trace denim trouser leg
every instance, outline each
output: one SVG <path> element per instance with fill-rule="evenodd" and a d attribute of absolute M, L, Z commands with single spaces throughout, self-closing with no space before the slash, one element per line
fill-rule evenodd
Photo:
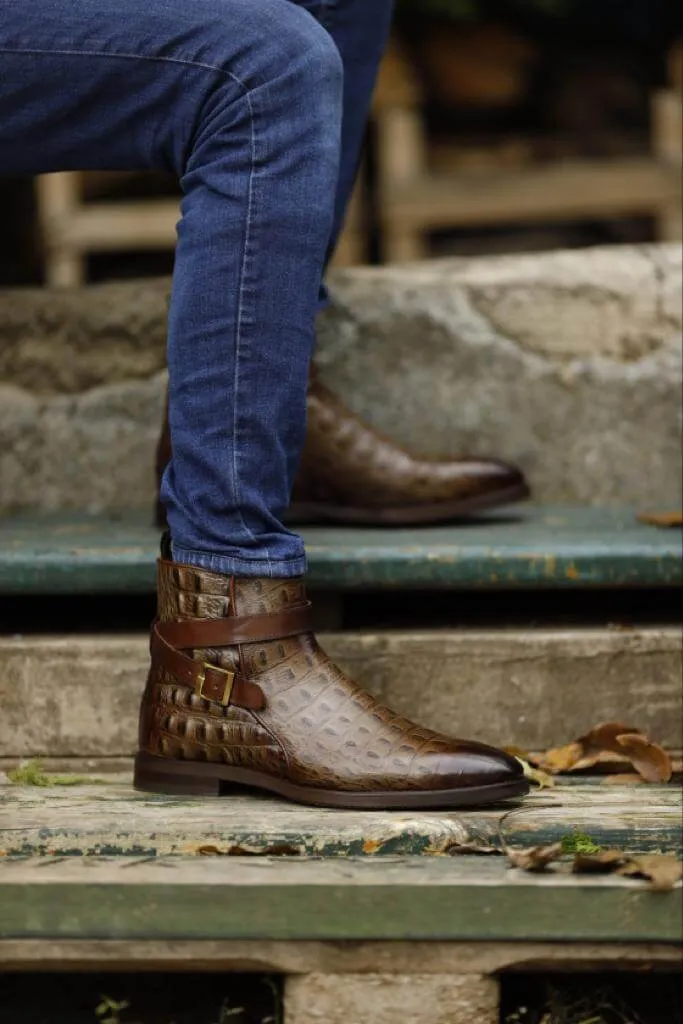
<path fill-rule="evenodd" d="M 7 175 L 71 169 L 163 167 L 177 173 L 184 193 L 169 323 L 169 363 L 174 464 L 163 483 L 176 558 L 229 574 L 297 576 L 305 567 L 302 541 L 281 525 L 305 430 L 305 394 L 321 272 L 332 226 L 338 167 L 342 90 L 342 63 L 329 35 L 305 9 L 282 0 L 0 0 L 0 173 Z"/>
<path fill-rule="evenodd" d="M 176 559 L 230 574 L 297 576 L 305 567 L 302 541 L 280 524 L 281 513 L 287 503 L 305 429 L 305 394 L 315 311 L 325 250 L 337 232 L 352 182 L 373 80 L 388 26 L 392 0 L 153 0 L 0 0 L 0 174 L 22 174 L 71 169 L 167 169 L 178 174 L 184 193 L 169 323 L 169 368 L 174 459 L 163 484 Z M 344 96 L 344 158 L 337 182 L 342 76 L 339 52 L 349 67 Z"/>

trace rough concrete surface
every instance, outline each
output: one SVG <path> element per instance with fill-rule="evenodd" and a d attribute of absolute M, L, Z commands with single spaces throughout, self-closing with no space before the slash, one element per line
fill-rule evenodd
<path fill-rule="evenodd" d="M 415 451 L 445 455 L 492 453 L 523 465 L 539 501 L 676 505 L 681 501 L 681 252 L 677 244 L 437 261 L 396 267 L 347 269 L 331 276 L 333 307 L 320 320 L 317 360 L 323 378 L 358 413 Z M 93 287 L 70 293 L 25 290 L 0 293 L 0 513 L 30 508 L 108 510 L 151 504 L 153 451 L 162 406 L 167 281 L 135 281 Z"/>
<path fill-rule="evenodd" d="M 499 994 L 497 980 L 483 976 L 421 975 L 318 975 L 287 978 L 285 988 L 285 1024 L 400 1024 L 497 1024 L 499 1017 Z"/>
<path fill-rule="evenodd" d="M 352 633 L 324 633 L 320 639 L 327 652 L 362 685 L 400 712 L 421 723 L 448 733 L 533 750 L 567 743 L 601 721 L 617 720 L 643 730 L 672 749 L 681 749 L 681 631 L 673 628 L 649 628 L 629 632 L 598 629 Z M 120 637 L 105 636 L 0 638 L 0 757 L 123 757 L 136 752 L 138 708 L 148 665 L 148 639 L 140 634 Z"/>
<path fill-rule="evenodd" d="M 538 970 L 539 963 L 562 970 L 582 970 L 589 963 L 609 969 L 652 970 L 654 964 L 675 970 L 680 967 L 680 953 L 677 944 L 630 942 L 516 942 L 410 940 L 339 942 L 271 940 L 212 940 L 175 937 L 171 940 L 59 939 L 0 939 L 0 966 L 3 971 L 25 970 L 30 963 L 42 972 L 67 968 L 102 970 L 111 966 L 117 970 L 184 970 L 189 963 L 201 962 L 203 970 L 268 972 L 283 975 L 320 973 L 357 974 L 367 971 L 376 974 L 494 974 L 511 969 Z"/>

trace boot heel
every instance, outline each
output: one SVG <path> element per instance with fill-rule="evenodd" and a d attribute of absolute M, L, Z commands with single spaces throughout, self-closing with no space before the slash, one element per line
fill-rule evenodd
<path fill-rule="evenodd" d="M 185 762 L 174 762 L 139 753 L 135 760 L 133 786 L 138 791 L 172 795 L 189 795 L 219 797 L 221 789 L 220 779 L 209 774 L 203 774 L 202 769 L 206 770 L 207 765 L 195 765 Z"/>

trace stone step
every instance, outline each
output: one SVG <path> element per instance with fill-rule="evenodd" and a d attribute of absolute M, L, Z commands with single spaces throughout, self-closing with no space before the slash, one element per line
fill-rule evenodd
<path fill-rule="evenodd" d="M 417 452 L 448 456 L 489 452 L 522 465 L 540 502 L 597 505 L 613 503 L 678 507 L 681 499 L 680 417 L 681 250 L 675 244 L 435 261 L 418 265 L 352 269 L 331 276 L 333 304 L 320 321 L 316 352 L 320 376 L 357 414 Z M 168 282 L 147 280 L 105 285 L 62 294 L 30 289 L 0 293 L 0 515 L 26 510 L 79 509 L 119 512 L 136 505 L 148 513 L 154 499 L 153 455 L 163 408 Z"/>
<path fill-rule="evenodd" d="M 508 870 L 503 857 L 415 857 L 351 859 L 258 858 L 208 856 L 177 858 L 92 858 L 85 866 L 82 859 L 3 858 L 0 864 L 0 939 L 40 939 L 54 941 L 73 939 L 144 941 L 199 940 L 207 941 L 345 941 L 430 940 L 508 942 L 548 942 L 555 941 L 676 943 L 680 937 L 681 890 L 653 893 L 641 882 L 601 876 L 537 875 Z"/>
<path fill-rule="evenodd" d="M 638 880 L 553 872 L 535 875 L 507 869 L 503 857 L 410 857 L 340 860 L 254 857 L 82 858 L 0 858 L 0 971 L 189 971 L 200 972 L 252 972 L 283 976 L 283 1007 L 286 1024 L 344 1024 L 371 1020 L 377 1024 L 499 1024 L 501 1017 L 499 974 L 504 971 L 615 969 L 621 971 L 675 970 L 680 964 L 681 889 L 655 893 Z"/>
<path fill-rule="evenodd" d="M 114 856 L 143 857 L 272 855 L 302 857 L 372 857 L 469 853 L 503 854 L 508 847 L 527 848 L 569 840 L 580 833 L 604 849 L 619 849 L 634 853 L 680 852 L 683 845 L 682 797 L 678 785 L 605 785 L 598 779 L 571 780 L 494 808 L 453 812 L 361 812 L 300 807 L 275 798 L 234 795 L 216 800 L 143 794 L 132 790 L 129 772 L 116 776 L 83 776 L 76 785 L 30 786 L 0 782 L 0 846 L 5 856 L 77 857 Z"/>
<path fill-rule="evenodd" d="M 481 517 L 460 525 L 407 530 L 312 527 L 303 529 L 309 558 L 309 585 L 331 589 L 385 588 L 404 589 L 482 588 L 492 590 L 519 588 L 582 588 L 671 586 L 683 582 L 683 540 L 679 529 L 664 529 L 638 522 L 633 508 L 588 508 L 530 506 Z M 0 594 L 148 593 L 154 591 L 159 534 L 143 516 L 109 518 L 73 515 L 65 516 L 29 516 L 0 520 Z"/>
<path fill-rule="evenodd" d="M 328 653 L 364 687 L 402 713 L 427 726 L 452 734 L 476 737 L 494 744 L 536 751 L 568 742 L 602 721 L 617 720 L 643 730 L 674 751 L 683 748 L 681 729 L 681 629 L 674 627 L 631 628 L 497 629 L 349 631 L 323 634 L 320 639 Z M 136 748 L 138 707 L 148 664 L 148 636 L 141 633 L 132 635 L 0 636 L 0 758 L 117 758 L 131 756 Z"/>
<path fill-rule="evenodd" d="M 213 801 L 142 795 L 120 780 L 104 778 L 95 784 L 38 788 L 0 784 L 0 971 L 246 971 L 284 975 L 284 1011 L 287 1024 L 340 1024 L 369 1019 L 386 1024 L 405 1018 L 413 1024 L 499 1024 L 500 1016 L 499 972 L 523 969 L 671 969 L 680 963 L 681 888 L 654 892 L 646 882 L 612 876 L 571 874 L 567 858 L 545 873 L 532 874 L 509 868 L 504 851 L 588 833 L 597 843 L 638 852 L 680 849 L 681 797 L 676 786 L 606 788 L 590 780 L 566 785 L 502 807 L 464 813 L 336 812 L 295 806 L 265 798 L 233 797 Z"/>

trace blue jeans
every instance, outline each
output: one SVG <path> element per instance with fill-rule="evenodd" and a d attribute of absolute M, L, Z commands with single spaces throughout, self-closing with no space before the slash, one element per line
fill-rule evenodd
<path fill-rule="evenodd" d="M 291 577 L 305 572 L 303 541 L 282 525 L 305 434 L 306 390 L 324 262 L 339 230 L 353 181 L 374 77 L 388 31 L 393 0 L 0 0 L 0 175 L 70 170 L 162 168 L 178 176 L 183 193 L 168 328 L 169 393 L 173 459 L 162 483 L 175 560 L 220 572 L 245 576 Z"/>

